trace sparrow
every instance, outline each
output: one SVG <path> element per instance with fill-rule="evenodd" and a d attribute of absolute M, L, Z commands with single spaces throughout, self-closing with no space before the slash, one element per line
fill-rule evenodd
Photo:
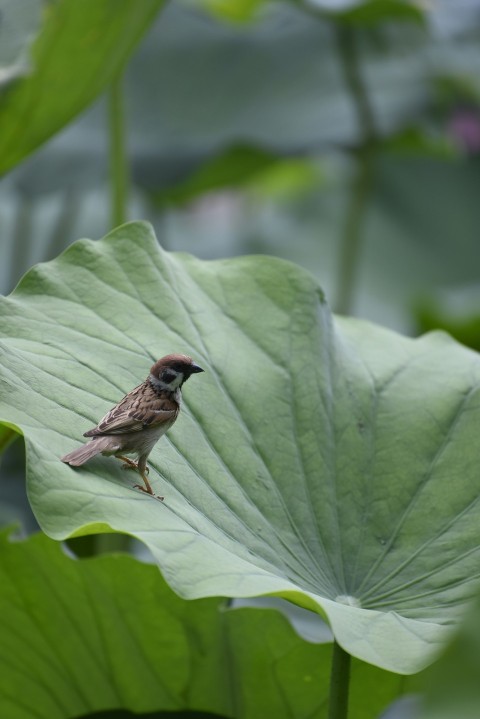
<path fill-rule="evenodd" d="M 151 495 L 155 495 L 147 477 L 148 472 L 147 459 L 157 441 L 175 422 L 179 414 L 181 403 L 181 389 L 184 383 L 192 374 L 205 371 L 190 358 L 182 354 L 170 354 L 158 360 L 151 368 L 149 375 L 144 382 L 132 390 L 100 420 L 96 427 L 85 432 L 83 436 L 91 438 L 86 444 L 62 457 L 61 461 L 75 467 L 82 465 L 91 458 L 99 454 L 108 456 L 113 455 L 124 462 L 124 468 L 138 471 L 145 485 L 133 485 Z M 124 455 L 131 454 L 138 456 L 137 463 Z"/>

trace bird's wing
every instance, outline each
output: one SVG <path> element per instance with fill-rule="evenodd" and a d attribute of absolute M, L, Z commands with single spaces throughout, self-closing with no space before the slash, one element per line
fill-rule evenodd
<path fill-rule="evenodd" d="M 176 401 L 167 397 L 158 396 L 148 384 L 144 383 L 133 390 L 105 415 L 95 428 L 86 432 L 84 436 L 93 436 L 119 434 L 140 431 L 146 428 L 166 424 L 171 425 L 178 415 L 179 407 Z"/>

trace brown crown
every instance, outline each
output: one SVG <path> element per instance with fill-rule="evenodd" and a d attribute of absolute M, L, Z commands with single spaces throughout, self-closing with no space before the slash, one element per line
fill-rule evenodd
<path fill-rule="evenodd" d="M 171 367 L 176 370 L 184 372 L 188 375 L 193 372 L 204 371 L 196 365 L 191 357 L 183 354 L 174 353 L 165 356 L 161 358 L 152 366 L 150 372 L 157 377 L 165 368 Z"/>

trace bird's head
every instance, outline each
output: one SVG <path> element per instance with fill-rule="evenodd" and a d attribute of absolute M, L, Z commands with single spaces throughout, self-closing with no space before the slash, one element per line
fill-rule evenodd
<path fill-rule="evenodd" d="M 153 386 L 161 390 L 174 391 L 182 386 L 183 384 L 192 374 L 205 371 L 201 367 L 194 362 L 191 357 L 181 354 L 170 354 L 160 359 L 151 367 L 149 379 Z"/>

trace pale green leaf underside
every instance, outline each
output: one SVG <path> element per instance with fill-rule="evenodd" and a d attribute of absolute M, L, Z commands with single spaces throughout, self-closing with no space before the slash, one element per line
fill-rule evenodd
<path fill-rule="evenodd" d="M 313 277 L 293 264 L 260 256 L 208 263 L 161 251 L 148 225 L 134 222 L 115 231 L 101 242 L 79 241 L 54 262 L 34 268 L 0 309 L 0 419 L 18 427 L 26 438 L 29 498 L 42 528 L 55 539 L 110 527 L 137 537 L 149 546 L 169 583 L 184 597 L 278 594 L 327 614 L 338 641 L 354 655 L 392 671 L 410 673 L 429 662 L 478 583 L 480 492 L 478 427 L 480 418 L 479 357 L 438 333 L 415 341 L 363 322 L 332 318 Z M 206 370 L 185 385 L 183 415 L 151 454 L 151 478 L 155 491 L 167 497 L 163 504 L 131 488 L 135 480 L 113 458 L 98 458 L 76 471 L 62 464 L 58 458 L 81 443 L 83 435 L 122 395 L 144 379 L 153 360 L 171 350 L 191 354 Z"/>

